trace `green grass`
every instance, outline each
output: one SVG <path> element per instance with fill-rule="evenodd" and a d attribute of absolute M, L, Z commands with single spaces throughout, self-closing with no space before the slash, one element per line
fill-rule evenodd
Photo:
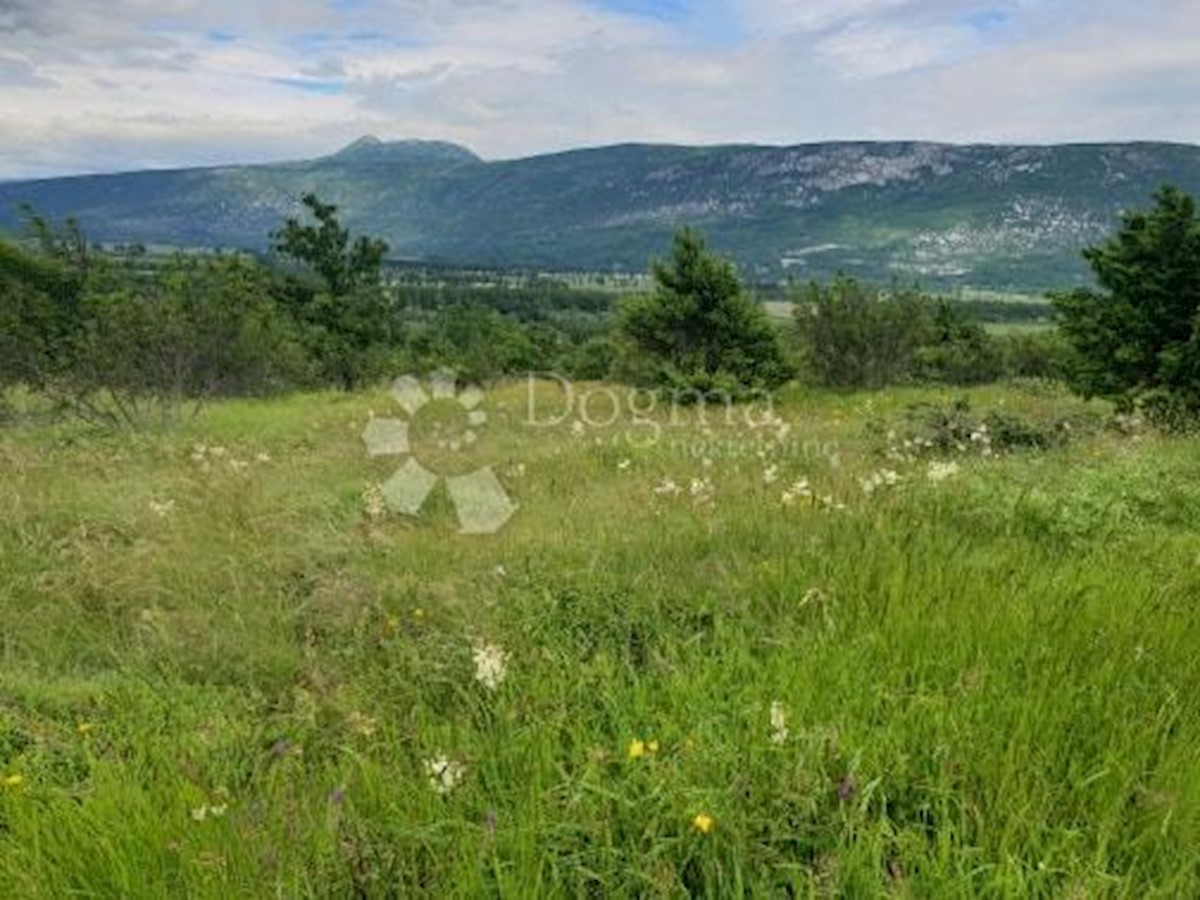
<path fill-rule="evenodd" d="M 1200 730 L 1194 701 L 1200 688 L 1200 450 L 1192 442 L 1082 428 L 1065 449 L 988 458 L 964 451 L 956 477 L 931 483 L 924 462 L 887 462 L 880 454 L 911 403 L 958 396 L 919 388 L 856 396 L 793 391 L 777 410 L 792 426 L 782 443 L 761 442 L 766 431 L 685 416 L 649 442 L 650 426 L 532 428 L 526 424 L 523 386 L 491 391 L 478 447 L 522 508 L 496 536 L 458 536 L 449 499 L 435 494 L 421 520 L 368 517 L 362 495 L 396 464 L 368 458 L 359 437 L 370 413 L 393 414 L 385 392 L 217 404 L 179 432 L 108 436 L 60 425 L 0 430 L 0 891 L 5 897 L 526 896 L 731 895 L 1179 897 L 1200 895 Z M 1089 423 L 1105 411 L 1054 391 L 992 387 L 970 391 L 973 409 Z M 475 681 L 471 644 L 483 639 L 510 653 L 505 681 L 493 692 Z M 430 787 L 423 763 L 442 754 L 466 766 L 461 783 L 443 797 Z M 895 487 L 864 495 L 858 478 L 885 465 L 905 477 Z M 818 496 L 784 506 L 781 492 L 805 476 Z M 771 704 L 787 712 L 787 738 L 772 741 Z M 693 501 L 691 479 L 709 478 L 712 499 Z M 629 759 L 633 740 L 657 741 L 657 751 Z M 684 488 L 676 497 L 654 493 L 667 476 Z M 603 418 L 603 394 L 590 394 L 590 416 Z M 716 820 L 709 834 L 692 825 L 701 812 Z"/>

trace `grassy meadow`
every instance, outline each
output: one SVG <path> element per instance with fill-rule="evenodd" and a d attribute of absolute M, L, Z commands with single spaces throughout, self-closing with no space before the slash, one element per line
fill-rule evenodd
<path fill-rule="evenodd" d="M 179 429 L 104 435 L 74 424 L 16 425 L 0 431 L 0 888 L 3 898 L 527 896 L 1200 897 L 1200 447 L 1190 440 L 1108 425 L 1111 410 L 1031 382 L 961 391 L 910 388 L 852 395 L 790 389 L 769 417 L 747 410 L 613 415 L 603 386 L 577 388 L 574 415 L 559 417 L 554 385 L 539 386 L 533 426 L 524 383 L 488 390 L 478 441 L 438 466 L 490 465 L 520 509 L 496 535 L 459 535 L 451 498 L 438 488 L 417 520 L 384 512 L 374 489 L 399 462 L 367 455 L 361 435 L 370 417 L 398 414 L 386 390 L 216 403 Z M 975 417 L 995 410 L 1063 436 L 1050 449 L 995 449 L 983 434 L 934 454 L 907 410 L 966 396 Z M 414 422 L 414 449 L 437 443 Z"/>

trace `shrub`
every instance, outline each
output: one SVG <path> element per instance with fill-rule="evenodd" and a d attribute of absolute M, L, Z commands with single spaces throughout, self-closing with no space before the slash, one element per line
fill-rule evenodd
<path fill-rule="evenodd" d="M 794 313 L 801 352 L 811 377 L 821 385 L 846 388 L 878 387 L 917 380 L 965 385 L 993 379 L 1002 373 L 1002 358 L 994 341 L 980 325 L 967 319 L 965 313 L 951 301 L 933 299 L 914 289 L 895 286 L 885 292 L 841 275 L 829 285 L 809 284 L 796 300 Z"/>
<path fill-rule="evenodd" d="M 1065 380 L 1069 373 L 1072 357 L 1072 348 L 1061 333 L 1054 328 L 1030 332 L 1015 332 L 1002 334 L 994 339 L 1000 354 L 1003 372 L 1009 377 L 1057 380 Z"/>

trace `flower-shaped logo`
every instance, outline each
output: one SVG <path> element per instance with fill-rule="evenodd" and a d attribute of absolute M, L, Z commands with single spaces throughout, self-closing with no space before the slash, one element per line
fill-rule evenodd
<path fill-rule="evenodd" d="M 408 415 L 407 419 L 373 417 L 364 430 L 362 437 L 370 456 L 403 456 L 408 457 L 380 488 L 385 502 L 390 511 L 416 517 L 426 500 L 440 482 L 444 481 L 458 521 L 460 534 L 491 534 L 499 530 L 519 507 L 509 496 L 490 466 L 479 467 L 465 474 L 440 474 L 427 468 L 412 453 L 410 442 L 413 423 L 419 412 L 438 401 L 454 403 L 465 420 L 465 426 L 448 433 L 441 426 L 433 430 L 435 449 L 456 454 L 474 444 L 478 438 L 477 429 L 486 424 L 488 415 L 480 406 L 484 396 L 480 388 L 472 386 L 459 390 L 453 373 L 442 369 L 431 376 L 427 388 L 415 377 L 409 374 L 396 379 L 391 388 L 391 395 Z"/>

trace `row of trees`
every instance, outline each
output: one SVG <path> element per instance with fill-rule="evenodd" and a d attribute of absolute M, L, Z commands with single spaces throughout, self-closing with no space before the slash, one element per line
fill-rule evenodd
<path fill-rule="evenodd" d="M 555 318 L 541 302 L 504 290 L 486 305 L 461 295 L 415 294 L 411 302 L 385 286 L 380 275 L 387 244 L 348 232 L 333 206 L 307 194 L 305 219 L 291 218 L 272 237 L 274 255 L 266 262 L 244 257 L 179 257 L 164 264 L 135 253 L 118 256 L 95 253 L 74 223 L 58 228 L 30 213 L 30 244 L 20 247 L 0 241 L 0 387 L 21 383 L 90 418 L 133 421 L 147 414 L 173 415 L 213 394 L 246 394 L 322 384 L 348 389 L 399 371 L 451 366 L 472 380 L 549 368 L 580 379 L 612 377 L 671 390 L 731 395 L 770 390 L 796 376 L 827 386 L 853 388 L 917 381 L 967 384 L 1009 375 L 1068 377 L 1080 392 L 1190 414 L 1200 410 L 1200 229 L 1191 197 L 1166 188 L 1151 212 L 1130 214 L 1113 240 L 1086 252 L 1100 287 L 1054 296 L 1062 332 L 997 338 L 964 314 L 961 306 L 900 285 L 878 290 L 845 277 L 796 291 L 792 326 L 769 321 L 762 305 L 744 290 L 731 263 L 712 253 L 694 230 L 677 233 L 668 259 L 652 264 L 653 291 L 623 300 L 609 315 L 604 298 L 588 295 Z"/>

